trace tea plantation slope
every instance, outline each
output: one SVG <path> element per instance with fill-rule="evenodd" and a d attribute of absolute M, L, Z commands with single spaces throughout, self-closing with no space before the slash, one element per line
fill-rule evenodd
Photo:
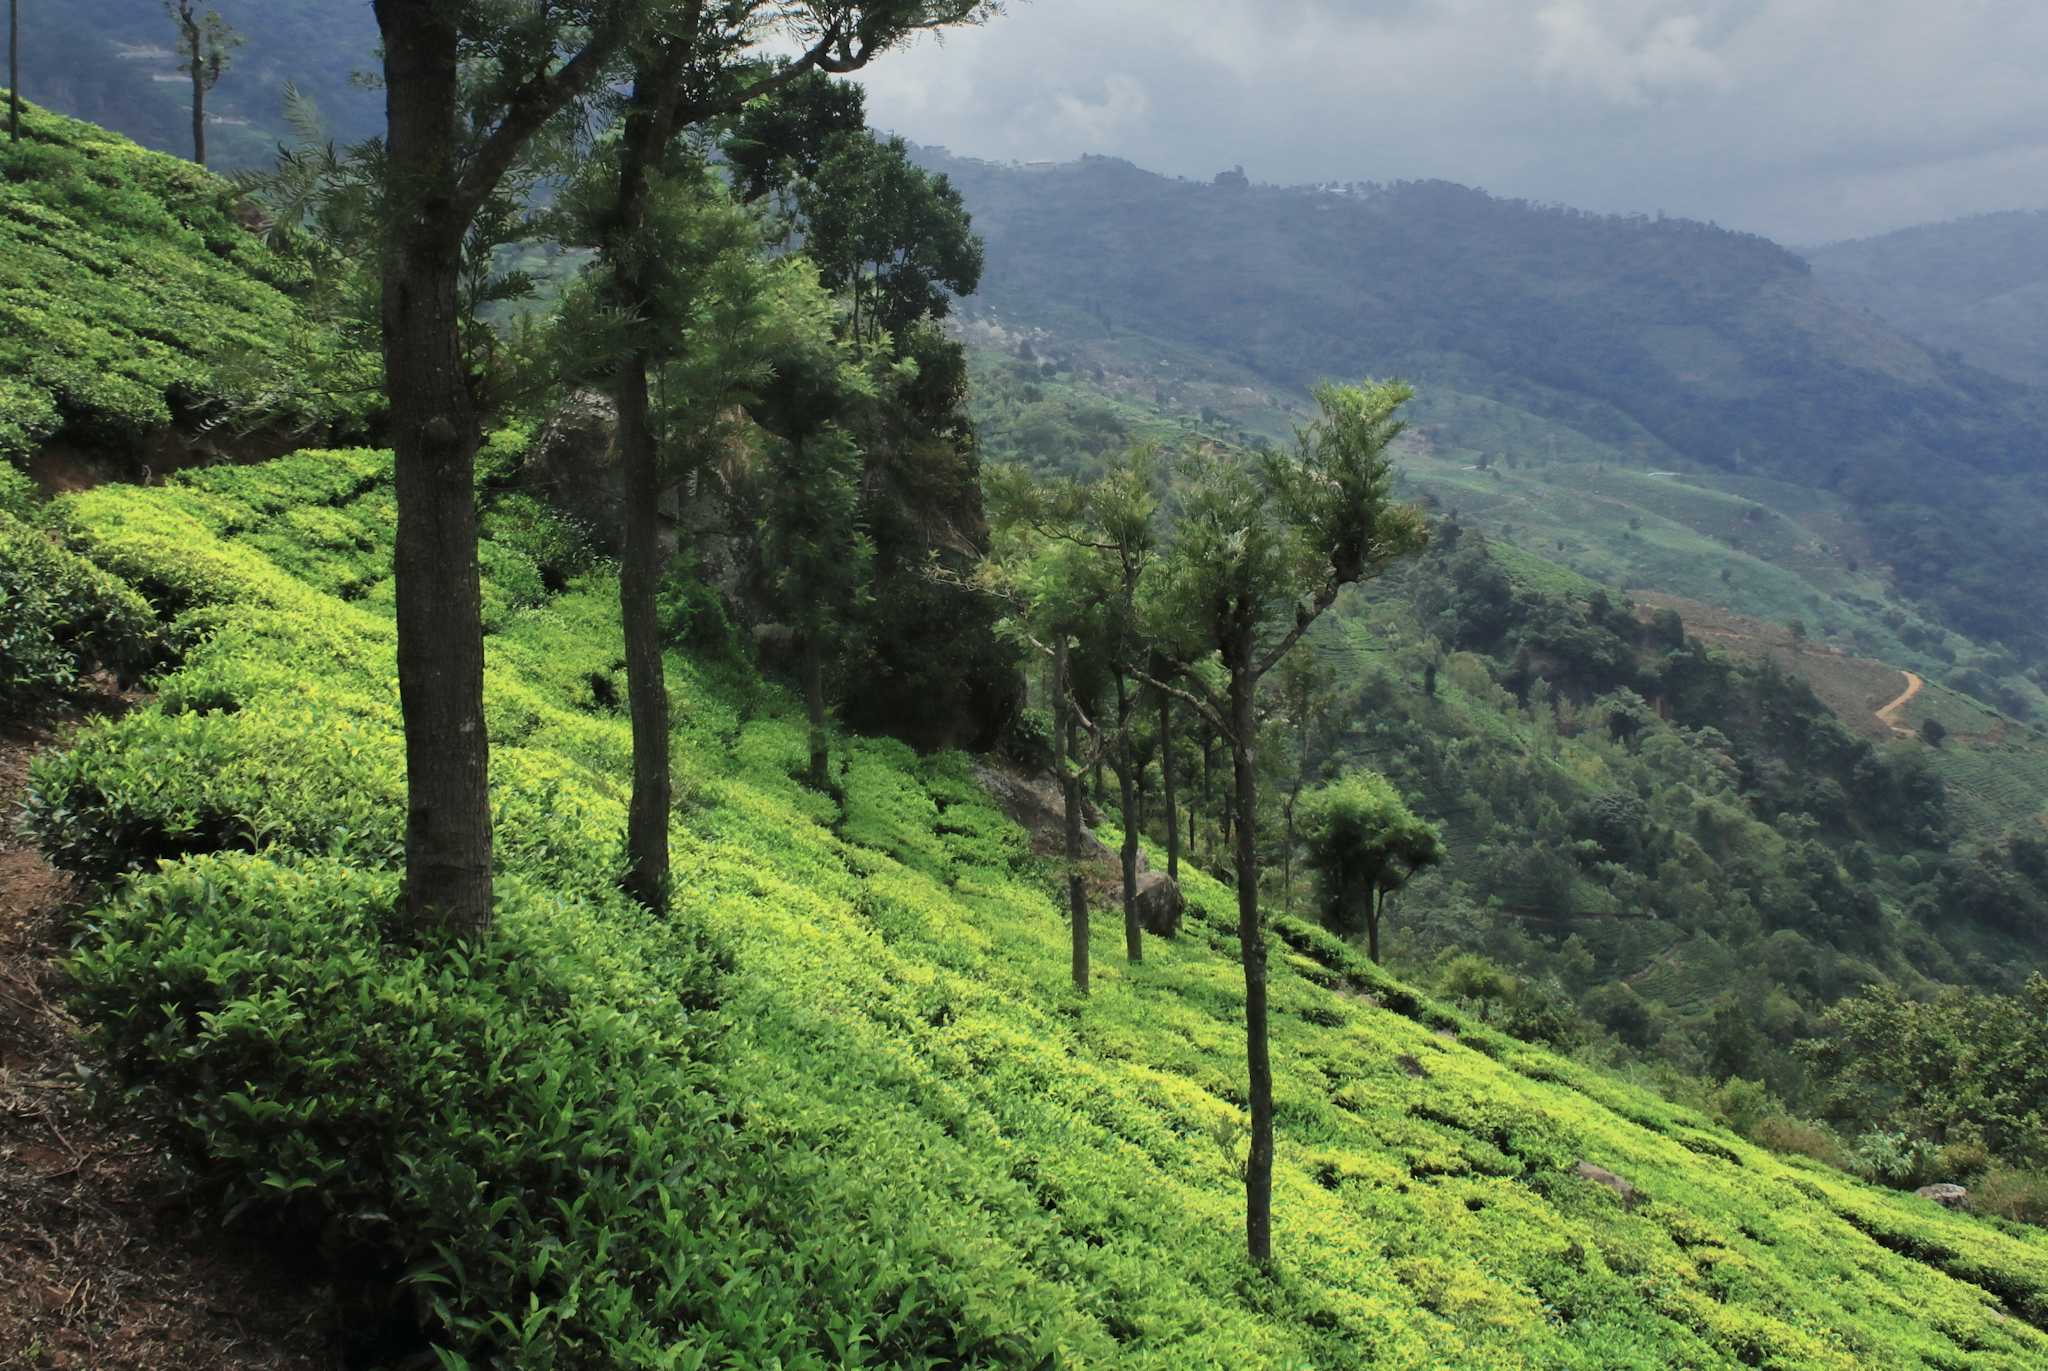
<path fill-rule="evenodd" d="M 144 150 L 117 134 L 23 104 L 21 142 L 0 141 L 0 459 L 23 459 L 59 432 L 90 444 L 136 444 L 171 420 L 226 400 L 232 374 L 255 386 L 268 368 L 338 362 L 347 356 L 338 337 L 307 322 L 294 298 L 304 284 L 300 268 L 272 253 L 234 217 L 230 185 L 187 161 Z M 299 387 L 291 401 L 268 400 L 289 422 L 323 422 L 366 407 L 369 390 L 321 395 Z M 354 382 L 375 381 L 366 357 L 352 357 L 343 368 Z"/>
<path fill-rule="evenodd" d="M 1481 1029 L 1398 985 L 1322 932 L 1283 919 L 1274 939 L 1278 1274 L 1256 1275 L 1241 1259 L 1242 991 L 1225 889 L 1196 873 L 1189 930 L 1126 965 L 1114 917 L 1097 922 L 1095 995 L 1074 997 L 1052 878 L 972 782 L 967 760 L 851 737 L 835 749 L 845 808 L 797 783 L 808 762 L 800 706 L 742 670 L 672 657 L 678 764 L 676 917 L 651 921 L 615 895 L 627 756 L 611 573 L 530 502 L 503 498 L 487 513 L 487 699 L 505 909 L 489 950 L 411 948 L 390 934 L 402 796 L 390 618 L 388 457 L 353 451 L 195 474 L 158 489 L 107 486 L 61 503 L 73 545 L 152 599 L 183 656 L 147 709 L 91 729 L 34 775 L 31 822 L 60 862 L 125 883 L 88 923 L 78 964 L 82 1006 L 116 1060 L 231 1203 L 371 1252 L 405 1277 L 449 1366 L 835 1366 L 2040 1368 L 2048 1360 L 2048 1241 L 1772 1156 L 1646 1093 Z M 1628 1179 L 1632 1201 L 1577 1174 L 1582 1159 Z"/>

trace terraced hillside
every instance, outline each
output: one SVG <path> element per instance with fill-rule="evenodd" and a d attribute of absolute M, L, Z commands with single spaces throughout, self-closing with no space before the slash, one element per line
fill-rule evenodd
<path fill-rule="evenodd" d="M 676 912 L 656 922 L 616 894 L 627 770 L 612 573 L 531 501 L 496 495 L 486 516 L 487 696 L 504 897 L 498 933 L 482 948 L 415 944 L 393 926 L 402 798 L 391 619 L 388 457 L 336 451 L 67 497 L 58 511 L 75 547 L 149 597 L 176 658 L 146 709 L 91 728 L 33 775 L 32 823 L 55 859 L 111 883 L 81 931 L 79 1007 L 223 1204 L 398 1280 L 410 1319 L 387 1347 L 433 1342 L 446 1366 L 860 1366 L 2033 1368 L 2048 1364 L 2048 1239 L 1772 1155 L 1652 1096 L 1487 1030 L 1391 981 L 1339 942 L 1285 918 L 1275 926 L 1276 1273 L 1257 1274 L 1241 1259 L 1242 989 L 1224 889 L 1193 874 L 1191 927 L 1126 965 L 1113 919 L 1099 922 L 1094 995 L 1074 996 L 1053 877 L 973 781 L 970 760 L 852 736 L 834 743 L 845 805 L 798 783 L 807 761 L 801 706 L 742 667 L 672 656 L 678 771 Z M 503 472 L 520 443 L 506 434 L 485 463 Z M 1581 1162 L 1626 1178 L 1626 1193 L 1582 1174 Z"/>
<path fill-rule="evenodd" d="M 119 135 L 24 104 L 21 142 L 0 142 L 0 460 L 25 461 L 59 436 L 69 445 L 138 452 L 178 421 L 216 419 L 234 404 L 288 428 L 361 417 L 371 407 L 378 371 L 366 358 L 349 355 L 339 337 L 307 323 L 295 298 L 307 285 L 299 267 L 273 254 L 235 215 L 230 185 L 185 161 L 145 150 Z M 301 386 L 264 394 L 265 368 L 289 358 L 299 380 L 324 371 L 332 390 Z"/>

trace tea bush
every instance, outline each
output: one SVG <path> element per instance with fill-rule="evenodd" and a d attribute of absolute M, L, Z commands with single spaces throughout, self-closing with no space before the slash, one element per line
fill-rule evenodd
<path fill-rule="evenodd" d="M 157 648 L 156 620 L 148 604 L 119 578 L 55 545 L 44 531 L 0 509 L 0 717 L 14 716 L 72 689 L 81 676 L 102 667 L 124 677 L 134 676 L 150 662 Z"/>
<path fill-rule="evenodd" d="M 851 736 L 833 742 L 844 805 L 805 786 L 802 707 L 738 666 L 673 655 L 675 909 L 657 921 L 616 895 L 630 738 L 618 701 L 616 583 L 606 566 L 555 557 L 544 510 L 486 511 L 496 610 L 485 653 L 502 902 L 498 932 L 479 946 L 420 941 L 394 918 L 402 772 L 389 607 L 389 498 L 381 457 L 345 452 L 66 498 L 54 513 L 71 542 L 152 596 L 184 653 L 149 707 L 85 731 L 71 755 L 38 766 L 30 821 L 59 856 L 116 884 L 80 932 L 80 1006 L 113 1066 L 239 1219 L 310 1233 L 398 1278 L 446 1367 L 1535 1367 L 2032 1368 L 2048 1362 L 2048 1240 L 1756 1148 L 1699 1113 L 1512 1037 L 1399 983 L 1329 931 L 1282 916 L 1271 921 L 1278 1272 L 1258 1274 L 1242 1258 L 1243 998 L 1231 892 L 1186 863 L 1187 926 L 1129 965 L 1113 912 L 1096 919 L 1094 994 L 1067 989 L 1068 935 L 1044 865 L 974 784 L 969 760 Z M 1631 1201 L 1579 1175 L 1582 1160 L 1625 1176 Z"/>
<path fill-rule="evenodd" d="M 367 358 L 350 358 L 338 338 L 308 323 L 291 297 L 303 283 L 234 218 L 229 184 L 186 161 L 145 151 L 116 134 L 24 104 L 22 140 L 0 146 L 0 459 L 33 451 L 61 429 L 95 442 L 132 443 L 180 413 L 231 399 L 257 399 L 269 417 L 290 424 L 361 423 L 373 392 L 283 386 L 262 397 L 231 395 L 238 387 L 226 378 L 253 369 L 369 371 Z"/>

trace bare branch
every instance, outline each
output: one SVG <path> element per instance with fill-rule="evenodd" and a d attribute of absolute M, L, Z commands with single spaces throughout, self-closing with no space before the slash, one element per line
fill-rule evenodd
<path fill-rule="evenodd" d="M 617 0 L 608 8 L 605 20 L 591 35 L 584 47 L 559 69 L 538 73 L 518 88 L 509 99 L 504 118 L 494 127 L 461 177 L 452 202 L 452 222 L 468 225 L 534 136 L 567 105 L 590 87 L 621 49 L 630 34 L 637 7 L 628 0 Z"/>
<path fill-rule="evenodd" d="M 1284 637 L 1253 667 L 1253 681 L 1261 679 L 1294 647 L 1313 624 L 1333 603 L 1342 585 L 1333 580 L 1321 587 L 1309 605 L 1297 608 L 1296 621 Z"/>
<path fill-rule="evenodd" d="M 1133 665 L 1130 669 L 1133 677 L 1143 684 L 1182 701 L 1195 709 L 1226 738 L 1234 738 L 1234 732 L 1225 721 L 1223 704 L 1199 678 L 1184 673 L 1181 678 L 1200 692 L 1199 696 L 1155 677 Z"/>

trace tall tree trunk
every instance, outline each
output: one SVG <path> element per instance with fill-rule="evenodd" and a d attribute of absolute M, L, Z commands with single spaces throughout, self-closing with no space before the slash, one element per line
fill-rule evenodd
<path fill-rule="evenodd" d="M 1292 912 L 1292 868 L 1294 857 L 1295 837 L 1294 812 L 1299 789 L 1298 783 L 1283 805 L 1283 817 L 1285 840 L 1283 852 L 1283 910 Z"/>
<path fill-rule="evenodd" d="M 20 97 L 18 0 L 9 0 L 9 127 L 10 141 L 18 142 L 20 135 Z"/>
<path fill-rule="evenodd" d="M 492 851 L 488 785 L 488 745 L 483 716 L 483 655 L 474 477 L 477 424 L 461 347 L 458 288 L 464 227 L 453 205 L 458 106 L 457 29 L 449 8 L 422 0 L 376 0 L 383 35 L 388 131 L 387 174 L 394 214 L 382 261 L 382 324 L 397 507 L 396 547 L 397 663 L 407 760 L 406 903 L 414 926 L 473 936 L 489 929 L 492 916 Z"/>
<path fill-rule="evenodd" d="M 1137 813 L 1134 754 L 1131 738 L 1133 700 L 1124 676 L 1120 671 L 1116 677 L 1118 721 L 1118 776 L 1123 828 L 1121 851 L 1123 909 L 1128 960 L 1134 964 L 1143 959 L 1142 931 L 1136 909 L 1137 865 L 1139 853 L 1139 817 Z"/>
<path fill-rule="evenodd" d="M 1256 842 L 1255 709 L 1256 679 L 1253 671 L 1251 638 L 1247 630 L 1232 655 L 1230 693 L 1236 813 L 1235 827 L 1239 932 L 1246 987 L 1247 1053 L 1251 1134 L 1245 1172 L 1247 1207 L 1246 1233 L 1249 1256 L 1263 1267 L 1271 1262 L 1271 1186 L 1274 1155 L 1272 1080 L 1268 1032 L 1267 954 L 1258 898 Z"/>
<path fill-rule="evenodd" d="M 629 895 L 653 911 L 666 909 L 670 877 L 669 829 L 672 794 L 668 700 L 657 604 L 662 564 L 657 516 L 660 488 L 658 455 L 651 425 L 647 357 L 636 348 L 622 358 L 617 375 L 618 442 L 622 483 L 623 532 L 620 569 L 620 592 L 632 741 L 633 775 L 628 814 L 628 868 L 622 884 Z"/>
<path fill-rule="evenodd" d="M 1368 945 L 1369 958 L 1377 966 L 1381 961 L 1379 933 L 1381 916 L 1384 908 L 1384 893 L 1368 886 L 1366 894 Z"/>
<path fill-rule="evenodd" d="M 205 132 L 205 83 L 201 49 L 202 45 L 200 29 L 189 7 L 181 11 L 181 23 L 184 29 L 190 65 L 189 72 L 192 88 L 192 131 L 195 163 L 203 167 L 206 163 Z"/>
<path fill-rule="evenodd" d="M 1069 695 L 1069 648 L 1064 634 L 1055 635 L 1054 652 L 1055 698 L 1055 733 L 1063 740 L 1059 766 L 1064 815 L 1064 845 L 1072 934 L 1071 970 L 1074 986 L 1084 994 L 1089 992 L 1089 933 L 1087 895 L 1081 867 L 1081 775 L 1072 752 L 1075 722 Z"/>
<path fill-rule="evenodd" d="M 1169 878 L 1178 883 L 1180 836 L 1173 759 L 1171 724 L 1171 697 L 1161 690 L 1158 694 L 1160 747 L 1162 780 L 1162 799 L 1165 813 L 1168 871 Z"/>
<path fill-rule="evenodd" d="M 617 438 L 622 482 L 621 607 L 632 737 L 633 781 L 628 812 L 628 869 L 622 884 L 626 892 L 652 911 L 665 910 L 670 891 L 669 825 L 673 799 L 669 706 L 658 612 L 659 588 L 665 564 L 658 521 L 662 482 L 658 447 L 652 425 L 648 351 L 635 345 L 621 358 L 616 379 Z M 637 68 L 621 140 L 615 221 L 605 243 L 619 306 L 642 327 L 655 311 L 654 288 L 643 265 L 647 249 L 639 240 L 645 225 L 653 171 L 671 137 L 679 96 L 666 70 Z"/>
<path fill-rule="evenodd" d="M 823 682 L 823 652 L 818 633 L 807 632 L 803 635 L 802 652 L 803 681 L 808 720 L 810 783 L 816 790 L 825 791 L 830 789 L 828 739 L 826 729 L 826 706 Z"/>

